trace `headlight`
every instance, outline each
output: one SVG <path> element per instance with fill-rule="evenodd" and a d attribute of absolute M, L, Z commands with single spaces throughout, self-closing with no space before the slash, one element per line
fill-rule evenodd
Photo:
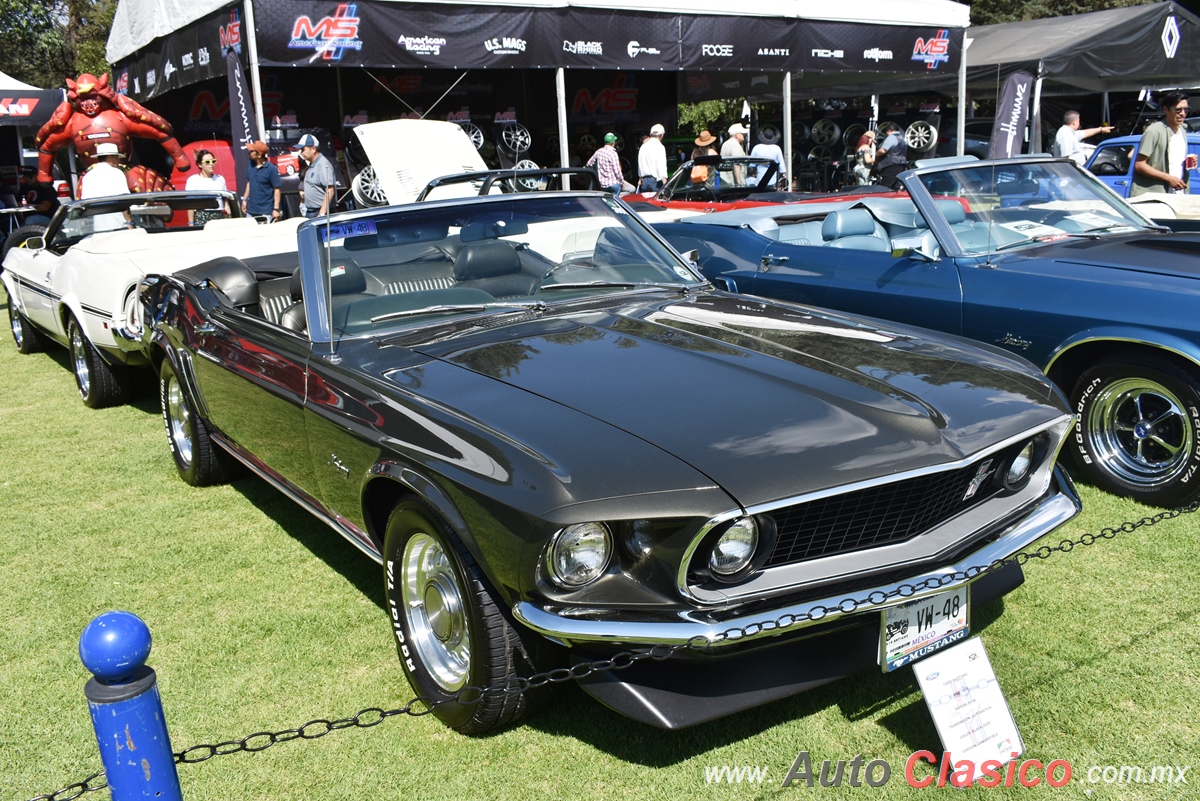
<path fill-rule="evenodd" d="M 547 562 L 551 573 L 556 582 L 566 587 L 577 588 L 594 581 L 604 573 L 610 561 L 612 553 L 612 537 L 607 527 L 600 523 L 584 523 L 569 526 L 558 533 L 550 545 Z"/>
<path fill-rule="evenodd" d="M 1003 486 L 1010 491 L 1022 488 L 1032 474 L 1038 456 L 1036 440 L 1031 440 L 1022 447 L 1020 451 L 1016 454 L 1008 465 L 1003 478 Z"/>
<path fill-rule="evenodd" d="M 136 289 L 130 292 L 126 299 L 123 311 L 123 326 L 131 335 L 140 337 L 142 330 L 142 326 L 141 309 Z"/>
<path fill-rule="evenodd" d="M 731 576 L 746 568 L 750 563 L 756 553 L 759 542 L 758 526 L 752 517 L 744 517 L 737 520 L 727 528 L 714 545 L 709 558 L 709 570 L 717 576 L 724 577 Z"/>

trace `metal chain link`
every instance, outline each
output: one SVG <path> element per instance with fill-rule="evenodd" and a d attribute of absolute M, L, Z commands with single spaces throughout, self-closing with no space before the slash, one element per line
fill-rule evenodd
<path fill-rule="evenodd" d="M 803 621 L 817 621 L 833 613 L 851 614 L 862 608 L 881 605 L 898 597 L 902 598 L 958 581 L 978 578 L 1013 564 L 1023 566 L 1033 559 L 1048 559 L 1056 553 L 1069 553 L 1079 546 L 1090 546 L 1101 540 L 1112 540 L 1120 533 L 1128 533 L 1200 510 L 1200 503 L 1193 504 L 1103 529 L 1098 534 L 1086 533 L 1074 540 L 1066 539 L 1053 546 L 1044 545 L 1032 551 L 1023 551 L 983 566 L 972 566 L 963 571 L 931 577 L 914 584 L 902 584 L 889 591 L 874 591 L 862 599 L 847 598 L 832 607 L 816 605 L 804 613 L 783 615 L 776 619 L 728 629 L 711 636 L 698 635 L 683 643 L 672 645 L 655 645 L 643 650 L 623 651 L 605 659 L 556 668 L 527 677 L 515 678 L 503 685 L 486 687 L 467 686 L 452 696 L 440 700 L 417 696 L 400 708 L 388 710 L 377 707 L 366 707 L 350 717 L 333 720 L 315 719 L 295 728 L 272 732 L 255 732 L 240 739 L 193 746 L 174 754 L 176 764 L 189 764 L 241 752 L 260 752 L 276 744 L 298 739 L 313 740 L 342 729 L 375 727 L 390 717 L 401 715 L 418 717 L 430 714 L 440 705 L 454 703 L 470 705 L 489 695 L 521 693 L 544 686 L 582 679 L 594 673 L 627 669 L 644 660 L 663 661 L 681 650 L 702 650 L 722 642 L 769 632 L 781 632 Z M 84 780 L 47 795 L 37 796 L 29 801 L 68 801 L 108 786 L 106 782 L 91 784 L 104 773 L 96 773 Z"/>

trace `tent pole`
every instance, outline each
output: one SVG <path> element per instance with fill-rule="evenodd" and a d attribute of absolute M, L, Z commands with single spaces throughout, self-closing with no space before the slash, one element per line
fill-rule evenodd
<path fill-rule="evenodd" d="M 784 72 L 783 79 L 783 134 L 785 145 L 785 158 L 787 179 L 788 185 L 784 191 L 789 191 L 794 183 L 793 159 L 792 120 L 791 70 Z"/>
<path fill-rule="evenodd" d="M 1101 125 L 1107 125 L 1110 118 L 1110 100 L 1107 88 L 1103 93 L 1102 98 L 1102 110 Z"/>
<path fill-rule="evenodd" d="M 569 145 L 567 125 L 565 77 L 565 69 L 560 67 L 556 71 L 556 85 L 560 164 L 564 169 L 570 167 L 569 154 Z M 566 190 L 570 189 L 570 176 L 564 173 L 562 188 Z"/>
<path fill-rule="evenodd" d="M 245 26 L 250 62 L 250 77 L 254 91 L 253 97 L 256 120 L 260 136 L 266 138 L 266 130 L 262 99 L 263 95 L 259 66 L 256 31 L 253 9 L 253 0 L 244 0 L 245 20 Z"/>
<path fill-rule="evenodd" d="M 1034 87 L 1034 93 L 1032 105 L 1031 138 L 1029 153 L 1042 153 L 1041 118 L 1040 102 L 1044 70 L 1044 63 L 1039 60 L 1038 72 Z"/>
<path fill-rule="evenodd" d="M 964 36 L 963 46 L 958 77 L 958 107 L 956 125 L 957 138 L 956 155 L 960 157 L 965 154 L 965 129 L 966 111 L 968 103 L 966 87 L 967 83 L 967 52 L 974 39 Z"/>

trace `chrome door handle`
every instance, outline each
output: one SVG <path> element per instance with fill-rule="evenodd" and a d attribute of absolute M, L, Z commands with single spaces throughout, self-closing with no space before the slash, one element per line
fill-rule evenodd
<path fill-rule="evenodd" d="M 771 254 L 765 254 L 761 259 L 761 266 L 764 271 L 768 270 L 769 265 L 773 263 L 780 264 L 787 262 L 790 258 L 786 256 L 778 256 Z"/>

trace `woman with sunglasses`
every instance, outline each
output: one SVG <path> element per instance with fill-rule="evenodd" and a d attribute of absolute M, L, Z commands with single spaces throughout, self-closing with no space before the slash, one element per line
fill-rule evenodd
<path fill-rule="evenodd" d="M 1188 156 L 1187 132 L 1185 123 L 1189 110 L 1189 102 L 1186 93 L 1171 91 L 1158 97 L 1160 106 L 1164 112 L 1164 120 L 1152 124 L 1146 128 L 1139 145 L 1130 195 L 1134 197 L 1146 193 L 1187 193 L 1189 169 L 1195 169 L 1195 157 Z"/>
<path fill-rule="evenodd" d="M 204 191 L 219 190 L 223 191 L 227 189 L 226 183 L 223 176 L 214 172 L 217 161 L 215 157 L 210 151 L 201 149 L 196 151 L 195 156 L 196 162 L 199 166 L 200 172 L 189 177 L 186 183 L 186 190 L 190 191 L 197 190 Z M 229 215 L 228 203 L 224 202 L 222 209 L 188 210 L 189 224 L 202 226 L 210 220 Z"/>

